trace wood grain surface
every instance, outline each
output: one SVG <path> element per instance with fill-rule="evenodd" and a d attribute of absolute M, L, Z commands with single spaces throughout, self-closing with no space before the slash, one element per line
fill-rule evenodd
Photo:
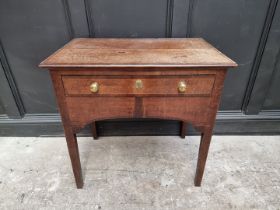
<path fill-rule="evenodd" d="M 73 40 L 41 63 L 39 67 L 104 67 L 108 66 L 115 67 L 138 67 L 149 66 L 154 67 L 158 66 L 197 67 L 209 66 L 216 67 L 232 67 L 236 66 L 236 63 L 209 44 L 204 40 L 200 38 L 186 39 L 166 39 L 162 38 L 156 39 L 95 39 L 84 38 Z"/>

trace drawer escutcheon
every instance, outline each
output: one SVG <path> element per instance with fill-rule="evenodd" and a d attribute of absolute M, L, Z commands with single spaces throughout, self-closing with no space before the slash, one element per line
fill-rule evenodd
<path fill-rule="evenodd" d="M 184 81 L 180 81 L 178 84 L 178 92 L 181 93 L 185 93 L 187 88 L 186 82 Z"/>
<path fill-rule="evenodd" d="M 93 82 L 90 86 L 90 91 L 94 93 L 97 93 L 99 89 L 99 84 L 97 82 Z"/>
<path fill-rule="evenodd" d="M 142 89 L 143 88 L 143 84 L 142 80 L 138 79 L 135 81 L 135 85 L 136 89 Z"/>

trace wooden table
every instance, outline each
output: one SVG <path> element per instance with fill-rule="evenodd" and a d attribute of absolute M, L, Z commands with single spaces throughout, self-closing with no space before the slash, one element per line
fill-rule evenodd
<path fill-rule="evenodd" d="M 77 188 L 83 188 L 83 182 L 76 133 L 86 125 L 91 123 L 94 138 L 97 138 L 95 121 L 116 118 L 154 118 L 179 120 L 183 122 L 181 136 L 184 137 L 186 123 L 191 123 L 201 134 L 201 139 L 194 185 L 200 187 L 204 170 L 211 138 L 227 68 L 238 65 L 202 39 L 198 38 L 186 39 L 96 39 L 84 38 L 73 40 L 42 62 L 39 67 L 49 68 L 52 79 L 60 111 Z"/>

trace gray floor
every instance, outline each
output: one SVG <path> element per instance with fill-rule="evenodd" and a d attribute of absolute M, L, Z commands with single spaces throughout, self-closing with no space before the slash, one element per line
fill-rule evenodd
<path fill-rule="evenodd" d="M 80 152 L 85 184 L 84 189 L 76 190 L 64 138 L 0 138 L 0 209 L 117 209 L 154 209 L 158 210 L 169 209 L 280 209 L 280 137 L 254 136 L 243 137 L 239 136 L 214 136 L 211 146 L 202 187 L 194 187 L 193 183 L 199 139 L 198 137 L 189 137 L 185 140 L 175 137 L 109 137 L 94 141 L 90 138 L 79 138 Z"/>

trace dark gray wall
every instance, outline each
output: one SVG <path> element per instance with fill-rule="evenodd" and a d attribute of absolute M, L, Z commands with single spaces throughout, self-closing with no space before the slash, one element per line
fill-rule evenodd
<path fill-rule="evenodd" d="M 0 135 L 58 135 L 63 134 L 51 82 L 47 71 L 38 68 L 38 63 L 47 56 L 75 37 L 202 37 L 240 64 L 238 68 L 229 71 L 227 76 L 215 132 L 219 134 L 272 134 L 280 132 L 280 99 L 279 95 L 280 85 L 280 5 L 277 0 L 237 0 L 233 1 L 217 0 L 208 1 L 202 0 L 57 0 L 47 1 L 37 0 L 0 0 L 0 107 Z M 179 122 L 153 120 L 145 121 L 139 120 L 129 121 L 116 120 L 99 122 L 98 127 L 100 135 L 128 135 L 133 134 L 148 135 L 174 135 L 179 133 Z M 193 134 L 193 128 L 188 129 Z"/>

